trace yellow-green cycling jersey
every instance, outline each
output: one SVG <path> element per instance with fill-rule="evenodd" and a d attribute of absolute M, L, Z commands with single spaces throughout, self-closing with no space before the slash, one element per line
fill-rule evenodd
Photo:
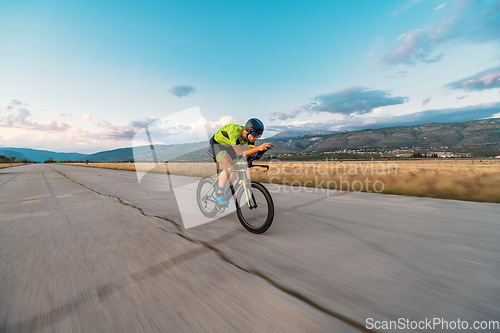
<path fill-rule="evenodd" d="M 241 134 L 244 126 L 236 124 L 229 124 L 224 126 L 220 129 L 214 134 L 214 140 L 218 143 L 224 145 L 228 145 L 232 146 L 243 145 L 247 144 L 250 147 L 254 147 L 254 145 L 248 141 L 243 138 Z"/>
<path fill-rule="evenodd" d="M 244 145 L 248 145 L 248 147 L 255 147 L 255 145 L 244 139 L 241 134 L 244 126 L 236 124 L 230 124 L 226 125 L 217 131 L 210 140 L 211 149 L 214 157 L 219 162 L 221 158 L 225 156 L 229 156 L 232 160 L 236 161 L 238 157 L 232 146 Z"/>

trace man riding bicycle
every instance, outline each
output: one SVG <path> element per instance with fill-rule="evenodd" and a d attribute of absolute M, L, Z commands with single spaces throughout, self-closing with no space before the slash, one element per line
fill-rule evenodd
<path fill-rule="evenodd" d="M 224 126 L 215 133 L 210 140 L 211 149 L 214 157 L 222 169 L 219 179 L 218 188 L 216 199 L 217 203 L 221 205 L 229 205 L 228 201 L 224 196 L 225 189 L 230 179 L 234 164 L 233 160 L 237 160 L 241 156 L 247 157 L 255 154 L 260 151 L 266 151 L 274 147 L 271 142 L 267 142 L 255 147 L 255 141 L 264 133 L 264 125 L 258 118 L 251 118 L 246 122 L 245 126 L 234 124 L 229 124 Z M 248 149 L 244 150 L 242 145 L 248 145 Z"/>

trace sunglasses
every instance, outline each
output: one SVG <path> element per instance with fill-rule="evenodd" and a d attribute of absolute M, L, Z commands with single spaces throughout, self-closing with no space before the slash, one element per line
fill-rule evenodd
<path fill-rule="evenodd" d="M 260 138 L 262 135 L 262 133 L 259 133 L 255 131 L 251 131 L 249 134 L 256 138 Z"/>

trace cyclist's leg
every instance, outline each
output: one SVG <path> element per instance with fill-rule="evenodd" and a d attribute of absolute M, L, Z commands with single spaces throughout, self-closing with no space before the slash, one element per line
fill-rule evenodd
<path fill-rule="evenodd" d="M 218 186 L 217 193 L 217 197 L 222 197 L 226 187 L 233 178 L 233 172 L 232 174 L 233 166 L 233 161 L 236 157 L 236 154 L 232 146 L 226 145 L 222 145 L 218 143 L 211 139 L 211 144 L 212 148 L 216 155 L 216 160 L 219 164 L 219 169 L 221 169 L 219 176 Z M 225 199 L 223 200 L 217 200 L 223 202 L 228 201 Z"/>
<path fill-rule="evenodd" d="M 221 169 L 222 169 L 219 177 L 218 190 L 217 194 L 221 196 L 224 192 L 225 187 L 228 185 L 233 168 L 233 161 L 229 155 L 227 153 L 225 154 L 224 155 L 225 151 L 221 151 L 217 156 L 217 160 L 219 163 Z"/>

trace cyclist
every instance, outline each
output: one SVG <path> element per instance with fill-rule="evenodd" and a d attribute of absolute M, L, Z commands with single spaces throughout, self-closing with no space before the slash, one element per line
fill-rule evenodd
<path fill-rule="evenodd" d="M 224 191 L 230 179 L 234 164 L 233 160 L 237 160 L 241 156 L 247 157 L 255 154 L 260 151 L 266 151 L 274 147 L 271 142 L 267 142 L 255 147 L 255 141 L 264 133 L 264 125 L 258 118 L 251 118 L 246 122 L 245 126 L 234 124 L 228 124 L 219 129 L 210 139 L 210 143 L 213 155 L 222 169 L 219 179 L 216 200 L 219 205 L 229 205 L 228 201 L 224 196 Z M 248 145 L 248 149 L 244 150 L 242 145 Z"/>

